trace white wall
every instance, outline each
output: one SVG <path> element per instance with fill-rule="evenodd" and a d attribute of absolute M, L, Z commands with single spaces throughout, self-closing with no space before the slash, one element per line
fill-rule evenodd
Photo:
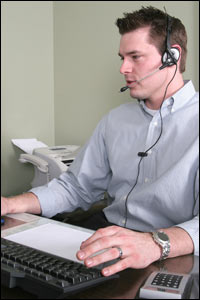
<path fill-rule="evenodd" d="M 54 91 L 53 56 L 53 1 L 1 1 L 1 56 L 2 104 L 1 109 L 2 123 L 1 142 L 2 146 L 1 165 L 1 172 L 2 194 L 7 195 L 19 193 L 29 188 L 33 175 L 33 168 L 29 165 L 25 165 L 18 162 L 19 154 L 22 152 L 10 143 L 12 138 L 30 138 L 35 137 L 48 144 L 54 144 Z"/>

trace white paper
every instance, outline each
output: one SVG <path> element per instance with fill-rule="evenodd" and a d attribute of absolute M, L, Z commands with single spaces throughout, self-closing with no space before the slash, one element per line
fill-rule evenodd
<path fill-rule="evenodd" d="M 36 138 L 32 138 L 30 139 L 11 139 L 12 143 L 19 148 L 25 152 L 29 154 L 32 154 L 33 150 L 37 148 L 45 147 L 49 147 L 47 145 L 40 141 L 39 142 Z"/>
<path fill-rule="evenodd" d="M 43 225 L 14 234 L 4 237 L 7 239 L 36 249 L 62 257 L 68 259 L 81 263 L 76 257 L 76 253 L 80 248 L 81 243 L 89 237 L 91 233 L 84 231 L 76 229 L 70 228 L 66 226 L 48 223 L 48 224 Z"/>

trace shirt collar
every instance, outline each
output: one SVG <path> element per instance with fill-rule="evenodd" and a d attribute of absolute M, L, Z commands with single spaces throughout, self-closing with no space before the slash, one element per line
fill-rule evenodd
<path fill-rule="evenodd" d="M 176 110 L 180 108 L 189 102 L 192 97 L 194 96 L 196 92 L 193 84 L 191 80 L 184 80 L 184 86 L 180 89 L 172 96 L 170 98 L 166 99 L 165 100 L 162 106 L 164 109 L 164 107 L 168 107 L 172 113 Z M 141 106 L 144 111 L 152 116 L 154 116 L 154 115 L 156 111 L 152 111 L 147 108 L 144 100 L 138 100 Z"/>
<path fill-rule="evenodd" d="M 193 84 L 191 80 L 184 80 L 184 86 L 174 94 L 171 98 L 172 98 L 174 103 L 173 104 L 173 110 L 175 110 L 179 109 L 188 103 L 195 94 L 196 92 Z"/>

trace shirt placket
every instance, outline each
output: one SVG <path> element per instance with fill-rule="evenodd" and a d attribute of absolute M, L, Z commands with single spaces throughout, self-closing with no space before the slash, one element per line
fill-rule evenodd
<path fill-rule="evenodd" d="M 161 126 L 160 113 L 159 115 L 159 111 L 152 119 L 149 125 L 146 142 L 145 147 L 145 151 L 150 148 L 151 148 L 148 152 L 148 156 L 144 157 L 142 162 L 141 171 L 140 182 L 146 184 L 150 183 L 155 177 L 156 175 L 156 149 L 156 145 L 152 148 L 150 147 L 154 144 L 158 138 L 160 134 Z"/>

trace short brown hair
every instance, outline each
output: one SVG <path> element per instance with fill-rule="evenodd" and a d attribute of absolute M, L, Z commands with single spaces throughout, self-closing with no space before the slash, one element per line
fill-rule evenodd
<path fill-rule="evenodd" d="M 142 27 L 146 27 L 150 26 L 149 39 L 150 43 L 155 45 L 162 56 L 166 48 L 167 24 L 167 14 L 160 10 L 151 6 L 146 7 L 146 8 L 142 6 L 140 10 L 129 13 L 124 13 L 124 18 L 117 18 L 116 24 L 119 29 L 119 33 L 122 35 Z M 170 41 L 170 45 L 177 44 L 182 48 L 182 52 L 180 64 L 180 71 L 182 74 L 185 70 L 186 59 L 187 53 L 187 34 L 184 26 L 181 21 L 177 18 L 171 16 L 171 28 Z"/>

